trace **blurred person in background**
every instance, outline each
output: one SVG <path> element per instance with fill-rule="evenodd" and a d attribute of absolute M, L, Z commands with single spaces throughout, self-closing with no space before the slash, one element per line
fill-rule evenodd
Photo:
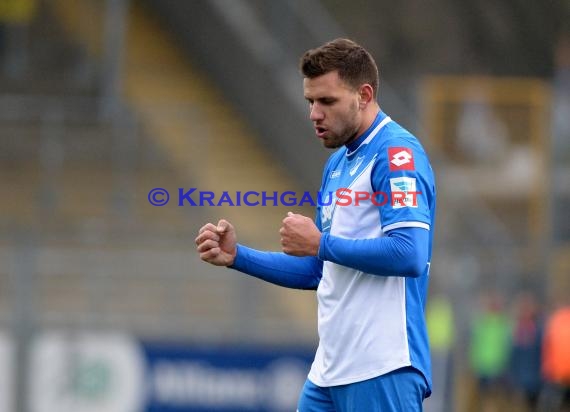
<path fill-rule="evenodd" d="M 425 409 L 426 412 L 451 412 L 454 410 L 453 387 L 453 374 L 454 366 L 453 357 L 455 338 L 455 319 L 451 302 L 444 294 L 439 294 L 431 297 L 426 310 L 426 319 L 432 356 L 432 370 L 434 393 L 426 402 Z"/>
<path fill-rule="evenodd" d="M 536 296 L 531 291 L 525 291 L 517 294 L 514 305 L 514 318 L 511 353 L 509 371 L 511 384 L 517 395 L 523 397 L 524 410 L 535 411 L 542 383 L 541 372 L 541 357 L 543 333 L 543 319 Z"/>
<path fill-rule="evenodd" d="M 317 290 L 319 347 L 299 400 L 298 412 L 413 412 L 422 410 L 422 402 L 431 392 L 431 372 L 429 346 L 424 314 L 428 283 L 435 208 L 435 186 L 433 172 L 426 154 L 418 140 L 384 113 L 377 102 L 379 83 L 378 68 L 372 56 L 362 47 L 347 39 L 338 39 L 304 53 L 300 64 L 305 96 L 316 135 L 326 148 L 337 149 L 328 160 L 323 175 L 321 193 L 330 193 L 331 202 L 319 202 L 315 223 L 311 218 L 289 212 L 280 229 L 282 252 L 262 252 L 237 243 L 235 227 L 223 219 L 216 224 L 209 223 L 201 228 L 195 241 L 202 260 L 217 265 L 229 267 L 278 285 L 292 288 Z M 381 205 L 379 200 L 341 206 L 331 197 L 340 189 L 350 187 L 353 191 L 407 194 L 403 200 Z M 408 198 L 408 192 L 417 192 L 417 200 Z"/>
<path fill-rule="evenodd" d="M 511 323 L 509 317 L 504 311 L 503 298 L 495 292 L 482 295 L 480 311 L 476 312 L 471 327 L 471 332 L 469 354 L 470 365 L 477 382 L 477 393 L 471 410 L 475 412 L 497 412 L 501 411 L 507 389 L 507 374 L 510 354 L 511 340 Z"/>
<path fill-rule="evenodd" d="M 544 332 L 542 355 L 542 372 L 544 380 L 544 387 L 541 393 L 539 401 L 539 412 L 553 412 L 566 411 L 570 410 L 570 303 L 568 297 L 557 298 L 558 305 L 547 319 Z"/>

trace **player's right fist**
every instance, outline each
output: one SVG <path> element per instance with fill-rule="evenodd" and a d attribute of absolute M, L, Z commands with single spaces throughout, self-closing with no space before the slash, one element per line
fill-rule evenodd
<path fill-rule="evenodd" d="M 197 250 L 202 260 L 209 263 L 219 266 L 229 266 L 233 264 L 237 251 L 237 238 L 234 227 L 227 221 L 222 219 L 218 222 L 217 226 L 209 222 L 201 228 L 195 240 Z"/>

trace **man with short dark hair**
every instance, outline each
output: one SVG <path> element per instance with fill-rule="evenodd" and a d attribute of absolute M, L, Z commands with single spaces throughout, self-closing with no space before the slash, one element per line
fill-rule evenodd
<path fill-rule="evenodd" d="M 305 96 L 316 135 L 327 148 L 338 149 L 331 155 L 324 169 L 321 192 L 330 195 L 330 202 L 318 205 L 315 219 L 289 212 L 280 229 L 282 252 L 263 252 L 238 244 L 234 227 L 225 220 L 203 226 L 195 241 L 202 260 L 217 265 L 226 266 L 278 285 L 292 288 L 317 290 L 319 347 L 298 403 L 298 412 L 397 412 L 421 411 L 423 399 L 431 393 L 430 357 L 424 314 L 427 292 L 432 245 L 436 193 L 433 173 L 426 153 L 416 138 L 382 112 L 376 100 L 379 86 L 378 70 L 373 58 L 364 48 L 348 39 L 337 39 L 305 53 L 300 62 Z"/>

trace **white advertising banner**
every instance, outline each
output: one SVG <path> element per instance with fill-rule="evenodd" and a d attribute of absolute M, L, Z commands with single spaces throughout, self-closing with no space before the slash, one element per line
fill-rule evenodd
<path fill-rule="evenodd" d="M 78 334 L 49 333 L 39 337 L 34 344 L 31 357 L 30 392 L 31 412 L 139 412 L 143 410 L 144 394 L 144 366 L 138 343 L 132 338 L 119 334 Z"/>

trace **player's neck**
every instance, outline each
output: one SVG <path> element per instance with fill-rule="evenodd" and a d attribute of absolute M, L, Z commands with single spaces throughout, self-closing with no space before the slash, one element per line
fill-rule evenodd
<path fill-rule="evenodd" d="M 370 128 L 376 119 L 380 111 L 380 107 L 377 103 L 373 103 L 366 108 L 363 114 L 361 125 L 357 134 L 357 138 L 361 136 Z"/>
<path fill-rule="evenodd" d="M 357 134 L 356 139 L 363 135 L 372 125 L 375 121 L 380 111 L 381 110 L 377 103 L 366 108 L 363 114 L 361 125 Z"/>
<path fill-rule="evenodd" d="M 370 133 L 374 127 L 380 121 L 379 117 L 380 111 L 379 106 L 378 109 L 374 115 L 370 120 L 363 118 L 361 125 L 366 125 L 366 128 L 364 130 L 360 129 L 349 142 L 345 143 L 349 153 L 354 151 Z"/>

